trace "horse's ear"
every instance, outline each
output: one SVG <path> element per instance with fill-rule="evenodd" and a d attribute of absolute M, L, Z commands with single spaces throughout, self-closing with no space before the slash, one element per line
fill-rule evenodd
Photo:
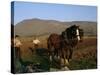
<path fill-rule="evenodd" d="M 78 28 L 81 26 L 77 25 Z"/>
<path fill-rule="evenodd" d="M 73 26 L 77 26 L 75 23 Z"/>

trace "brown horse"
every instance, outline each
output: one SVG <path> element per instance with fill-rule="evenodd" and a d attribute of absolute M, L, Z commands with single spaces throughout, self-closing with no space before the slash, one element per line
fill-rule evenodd
<path fill-rule="evenodd" d="M 77 45 L 78 41 L 80 41 L 83 36 L 83 34 L 82 34 L 84 32 L 81 32 L 80 31 L 79 26 L 74 25 L 68 28 L 64 31 L 63 31 L 61 35 L 54 33 L 50 35 L 47 41 L 48 48 L 49 50 L 49 52 L 51 63 L 54 57 L 60 58 L 60 64 L 61 62 L 60 66 L 62 67 L 62 66 L 66 66 L 68 63 L 69 62 L 65 59 L 69 59 L 68 60 L 72 58 L 73 48 Z M 82 35 L 80 35 L 80 33 L 81 33 Z M 82 29 L 80 30 L 82 31 Z M 63 62 L 63 65 L 62 64 Z"/>
<path fill-rule="evenodd" d="M 64 31 L 63 31 L 61 35 L 65 41 L 67 45 L 68 47 L 69 45 L 69 52 L 70 52 L 68 60 L 72 58 L 73 50 L 76 46 L 78 43 L 78 42 L 82 42 L 83 40 L 84 33 L 83 29 L 80 29 L 79 26 L 74 25 L 68 28 Z"/>
<path fill-rule="evenodd" d="M 60 59 L 60 63 L 62 63 L 62 61 L 64 61 L 63 59 L 66 59 L 67 58 L 67 53 L 69 53 L 67 52 L 68 50 L 67 48 L 68 46 L 67 47 L 65 42 L 61 36 L 55 33 L 52 34 L 49 36 L 47 44 L 48 44 L 48 49 L 49 49 L 49 51 L 50 52 L 49 55 L 50 55 L 50 61 L 52 62 L 54 58 Z M 60 64 L 60 68 L 61 68 L 61 64 Z M 64 58 L 62 59 L 62 58 Z M 64 62 L 63 62 L 65 64 Z"/>

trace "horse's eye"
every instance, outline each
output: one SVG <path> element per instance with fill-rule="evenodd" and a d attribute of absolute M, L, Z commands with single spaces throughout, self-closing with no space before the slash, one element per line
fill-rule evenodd
<path fill-rule="evenodd" d="M 72 31 L 72 34 L 75 34 L 75 31 Z"/>

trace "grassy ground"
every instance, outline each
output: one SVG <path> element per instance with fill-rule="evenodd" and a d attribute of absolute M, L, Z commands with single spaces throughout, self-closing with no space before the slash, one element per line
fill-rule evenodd
<path fill-rule="evenodd" d="M 90 69 L 96 69 L 97 67 L 97 41 L 96 37 L 87 37 L 85 38 L 84 38 L 83 42 L 79 43 L 75 49 L 74 50 L 73 56 L 69 63 L 70 64 L 69 67 L 70 70 L 75 70 Z M 47 44 L 46 38 L 47 40 L 47 36 L 43 36 L 45 37 L 39 37 L 39 39 L 41 42 L 40 46 L 39 44 L 39 49 L 35 50 L 33 45 L 32 43 L 32 39 L 34 38 L 30 37 L 32 38 L 28 37 L 20 38 L 22 43 L 23 43 L 23 46 L 21 48 L 21 56 L 23 61 L 26 62 L 32 62 L 33 64 L 40 63 L 41 65 L 41 69 L 45 70 L 45 72 L 49 71 L 51 67 L 50 68 L 50 63 L 49 58 L 47 54 L 48 53 L 45 53 L 47 49 L 47 45 L 46 42 Z M 56 69 L 56 70 L 55 69 L 50 70 L 53 71 L 53 70 L 56 71 L 57 71 L 57 68 Z M 57 65 L 53 65 L 53 67 L 57 67 L 56 66 Z M 36 50 L 37 52 L 39 54 L 36 54 Z"/>
<path fill-rule="evenodd" d="M 92 37 L 93 38 L 85 38 L 83 42 L 79 44 L 74 52 L 72 60 L 70 62 L 70 69 L 72 70 L 76 70 L 89 69 L 96 69 L 97 67 L 97 39 Z"/>

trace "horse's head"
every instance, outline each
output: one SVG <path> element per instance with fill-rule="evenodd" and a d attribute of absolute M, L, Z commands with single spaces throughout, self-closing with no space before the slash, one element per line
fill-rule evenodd
<path fill-rule="evenodd" d="M 75 25 L 74 25 L 70 27 L 70 32 L 72 33 L 70 33 L 72 37 L 72 39 L 77 39 L 77 41 L 81 42 L 83 39 L 83 32 L 84 34 L 83 29 L 80 29 L 79 26 Z"/>
<path fill-rule="evenodd" d="M 66 39 L 77 39 L 77 41 L 82 41 L 83 33 L 83 29 L 80 29 L 79 26 L 75 25 L 72 26 L 68 28 L 63 32 L 62 31 L 62 36 Z"/>

